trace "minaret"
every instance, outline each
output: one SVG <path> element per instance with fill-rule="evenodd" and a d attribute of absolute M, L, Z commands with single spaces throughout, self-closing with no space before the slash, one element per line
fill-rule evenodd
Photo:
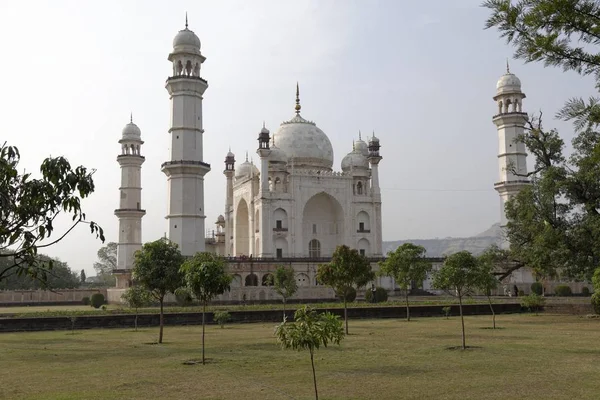
<path fill-rule="evenodd" d="M 272 240 L 273 233 L 269 222 L 271 214 L 269 196 L 269 177 L 268 172 L 270 149 L 270 131 L 263 125 L 258 137 L 258 146 L 257 153 L 260 158 L 260 174 L 259 201 L 255 203 L 255 207 L 258 207 L 260 211 L 259 216 L 260 220 L 254 222 L 258 228 L 260 240 L 258 249 L 256 249 L 259 257 L 272 257 L 273 253 L 272 248 Z"/>
<path fill-rule="evenodd" d="M 170 161 L 163 163 L 161 168 L 167 177 L 169 194 L 168 207 L 168 238 L 179 246 L 183 256 L 190 256 L 205 250 L 204 176 L 210 169 L 210 165 L 203 161 L 203 149 L 202 96 L 208 86 L 207 81 L 200 77 L 200 68 L 205 59 L 200 50 L 200 41 L 194 32 L 188 29 L 186 15 L 186 26 L 174 37 L 173 50 L 167 58 L 173 64 L 172 76 L 167 79 L 166 88 L 169 93 L 171 102 L 171 118 L 169 132 L 171 136 L 171 147 Z"/>
<path fill-rule="evenodd" d="M 522 101 L 526 96 L 521 90 L 521 82 L 514 74 L 510 73 L 508 62 L 506 73 L 498 79 L 496 95 L 492 98 L 497 102 L 497 114 L 493 117 L 493 121 L 497 128 L 499 141 L 499 151 L 498 155 L 499 167 L 499 180 L 494 185 L 495 190 L 499 193 L 501 202 L 501 226 L 506 226 L 505 203 L 513 196 L 530 183 L 527 177 L 526 150 L 524 143 L 516 140 L 519 136 L 524 134 L 524 128 L 528 117 L 526 113 L 522 112 Z"/>
<path fill-rule="evenodd" d="M 373 250 L 373 256 L 383 256 L 382 239 L 382 212 L 381 205 L 382 205 L 379 181 L 378 165 L 382 158 L 379 153 L 380 149 L 380 142 L 373 132 L 373 135 L 370 139 L 368 145 L 368 158 L 371 168 L 371 189 L 375 211 L 375 244 Z"/>
<path fill-rule="evenodd" d="M 131 116 L 130 121 L 122 131 L 122 138 L 118 141 L 121 146 L 121 154 L 116 158 L 121 168 L 121 180 L 119 208 L 115 210 L 115 214 L 119 220 L 119 239 L 117 247 L 117 271 L 115 275 L 117 279 L 117 288 L 125 288 L 130 286 L 131 272 L 134 261 L 134 253 L 142 247 L 142 218 L 146 213 L 141 207 L 141 167 L 146 158 L 141 155 L 141 145 L 145 142 L 141 141 L 141 132 L 137 125 L 133 123 Z"/>
<path fill-rule="evenodd" d="M 232 241 L 233 235 L 233 179 L 235 172 L 235 157 L 230 148 L 225 159 L 225 169 L 223 172 L 226 177 L 227 182 L 226 185 L 226 202 L 224 219 L 225 217 L 225 250 L 224 254 L 227 255 L 234 256 L 233 245 Z"/>

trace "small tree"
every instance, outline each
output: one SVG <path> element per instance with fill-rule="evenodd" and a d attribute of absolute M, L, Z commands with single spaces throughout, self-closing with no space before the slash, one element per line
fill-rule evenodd
<path fill-rule="evenodd" d="M 319 265 L 317 273 L 317 280 L 323 284 L 327 285 L 333 288 L 338 295 L 343 295 L 344 303 L 344 309 L 345 331 L 348 335 L 348 326 L 347 307 L 346 292 L 348 288 L 353 287 L 359 288 L 364 286 L 375 278 L 375 275 L 368 260 L 355 249 L 351 249 L 346 245 L 337 246 L 330 263 Z"/>
<path fill-rule="evenodd" d="M 151 295 L 146 288 L 140 285 L 136 285 L 129 288 L 126 292 L 121 295 L 121 297 L 126 303 L 129 307 L 135 310 L 134 328 L 137 333 L 138 327 L 138 309 L 140 308 L 149 306 L 151 303 Z"/>
<path fill-rule="evenodd" d="M 268 283 L 273 285 L 274 290 L 282 297 L 283 305 L 283 319 L 285 320 L 286 307 L 286 303 L 287 299 L 295 294 L 298 288 L 294 270 L 290 265 L 290 267 L 282 266 L 278 266 L 273 275 L 270 275 Z"/>
<path fill-rule="evenodd" d="M 80 280 L 81 284 L 85 284 L 86 279 L 86 275 L 84 270 L 82 269 L 80 273 Z"/>
<path fill-rule="evenodd" d="M 466 295 L 477 285 L 479 276 L 478 260 L 469 251 L 462 251 L 448 256 L 439 270 L 434 273 L 434 287 L 448 291 L 449 293 L 457 296 L 459 301 L 459 310 L 461 319 L 462 333 L 462 348 L 466 350 L 464 319 L 462 307 L 462 298 Z"/>
<path fill-rule="evenodd" d="M 483 254 L 479 256 L 478 261 L 479 266 L 478 271 L 479 272 L 476 287 L 483 292 L 484 292 L 488 300 L 493 319 L 493 329 L 496 329 L 496 317 L 491 298 L 491 291 L 497 288 L 499 282 L 493 272 L 495 267 L 494 259 L 488 255 L 485 251 Z"/>
<path fill-rule="evenodd" d="M 225 311 L 217 311 L 213 313 L 213 320 L 219 324 L 221 328 L 224 328 L 224 324 L 230 320 L 231 316 L 229 312 Z"/>
<path fill-rule="evenodd" d="M 400 288 L 405 291 L 406 311 L 407 321 L 410 321 L 409 292 L 412 282 L 420 288 L 427 275 L 432 268 L 432 264 L 425 259 L 426 250 L 423 246 L 415 245 L 411 243 L 405 243 L 397 248 L 394 252 L 389 252 L 386 260 L 380 263 L 380 274 L 393 277 Z"/>
<path fill-rule="evenodd" d="M 314 362 L 314 351 L 322 345 L 326 348 L 329 343 L 339 344 L 344 335 L 343 327 L 339 317 L 328 312 L 319 314 L 308 305 L 296 311 L 294 317 L 296 322 L 290 323 L 284 319 L 284 322 L 276 327 L 275 333 L 278 342 L 284 349 L 303 350 L 309 350 L 311 362 L 315 394 L 315 399 L 318 400 L 318 394 L 316 376 Z"/>
<path fill-rule="evenodd" d="M 136 252 L 134 261 L 133 276 L 139 285 L 143 287 L 150 292 L 152 297 L 158 301 L 160 306 L 159 333 L 159 338 L 158 343 L 162 343 L 163 336 L 164 318 L 163 308 L 165 296 L 169 293 L 174 293 L 176 289 L 182 286 L 182 276 L 179 270 L 183 262 L 183 258 L 176 244 L 164 238 L 144 244 L 142 249 Z"/>
<path fill-rule="evenodd" d="M 205 364 L 205 316 L 207 303 L 216 296 L 223 293 L 230 288 L 230 284 L 232 280 L 232 276 L 226 273 L 224 259 L 214 254 L 206 252 L 202 252 L 196 254 L 193 258 L 189 259 L 182 265 L 181 270 L 183 274 L 187 289 L 201 302 L 203 307 L 202 312 L 202 363 Z"/>

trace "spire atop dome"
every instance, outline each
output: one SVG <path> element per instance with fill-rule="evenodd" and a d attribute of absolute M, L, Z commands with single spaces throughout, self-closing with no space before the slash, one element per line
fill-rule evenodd
<path fill-rule="evenodd" d="M 187 12 L 186 10 L 185 17 L 185 29 L 188 29 L 188 17 Z"/>
<path fill-rule="evenodd" d="M 130 123 L 133 123 L 132 116 L 132 112 L 130 112 Z"/>
<path fill-rule="evenodd" d="M 360 129 L 359 132 L 359 140 L 362 140 L 361 133 Z"/>
<path fill-rule="evenodd" d="M 300 113 L 301 108 L 299 96 L 299 85 L 297 81 L 296 94 L 296 101 L 295 110 L 297 115 L 301 114 Z"/>
<path fill-rule="evenodd" d="M 245 161 L 248 162 L 248 151 L 246 151 L 246 156 Z"/>
<path fill-rule="evenodd" d="M 506 73 L 509 74 L 510 74 L 510 71 L 508 57 L 506 60 Z"/>

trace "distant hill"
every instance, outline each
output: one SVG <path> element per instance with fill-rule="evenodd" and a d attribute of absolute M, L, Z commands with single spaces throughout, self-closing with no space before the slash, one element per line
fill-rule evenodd
<path fill-rule="evenodd" d="M 466 250 L 476 255 L 480 254 L 487 248 L 493 244 L 500 246 L 503 241 L 502 230 L 499 223 L 493 225 L 487 230 L 472 237 L 462 238 L 451 238 L 453 237 L 430 239 L 413 239 L 394 241 L 383 241 L 383 248 L 384 254 L 394 250 L 399 246 L 408 242 L 425 247 L 428 257 L 440 257 L 460 251 Z"/>

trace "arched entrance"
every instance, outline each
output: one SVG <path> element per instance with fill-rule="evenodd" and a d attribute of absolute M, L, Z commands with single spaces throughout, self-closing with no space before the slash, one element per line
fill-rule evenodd
<path fill-rule="evenodd" d="M 344 233 L 344 225 L 343 210 L 339 202 L 329 194 L 321 192 L 309 199 L 304 208 L 303 215 L 303 237 L 306 241 L 302 250 L 303 254 L 310 256 L 309 245 L 313 239 L 319 241 L 319 257 L 326 257 L 331 256 L 338 245 L 343 244 L 342 240 Z"/>
<path fill-rule="evenodd" d="M 249 212 L 248 207 L 246 201 L 243 199 L 238 203 L 235 221 L 235 250 L 236 256 L 246 255 L 247 257 L 250 253 L 249 248 Z"/>

